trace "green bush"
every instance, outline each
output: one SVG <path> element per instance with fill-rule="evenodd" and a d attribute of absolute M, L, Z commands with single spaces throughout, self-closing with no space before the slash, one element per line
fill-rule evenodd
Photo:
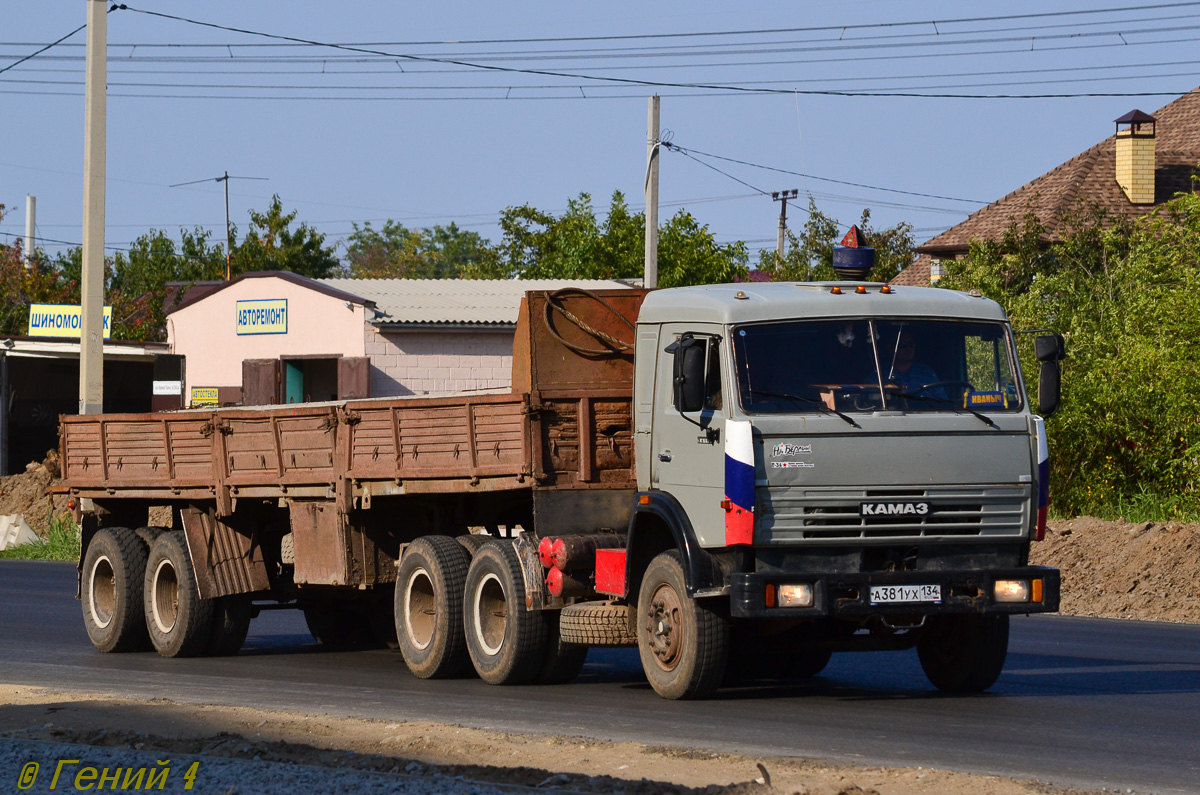
<path fill-rule="evenodd" d="M 1151 214 L 1134 220 L 1109 218 L 1097 208 L 1081 205 L 1058 227 L 1058 240 L 1045 244 L 1046 233 L 1031 214 L 1013 223 L 1001 241 L 975 243 L 964 260 L 952 263 L 939 286 L 978 290 L 1002 303 L 1017 329 L 1054 328 L 1066 337 L 1068 358 L 1063 364 L 1063 407 L 1047 422 L 1051 448 L 1053 509 L 1058 514 L 1149 519 L 1189 519 L 1200 517 L 1200 347 L 1193 343 L 1200 335 L 1200 196 L 1183 193 Z M 1035 389 L 1037 365 L 1029 342 L 1021 342 L 1021 360 L 1032 393 Z"/>

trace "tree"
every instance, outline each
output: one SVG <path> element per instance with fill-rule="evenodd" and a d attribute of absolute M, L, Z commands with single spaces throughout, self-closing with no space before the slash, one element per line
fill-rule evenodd
<path fill-rule="evenodd" d="M 294 231 L 289 228 L 299 214 L 295 210 L 285 214 L 279 197 L 275 194 L 266 213 L 250 210 L 250 229 L 243 241 L 231 248 L 231 275 L 255 271 L 288 271 L 311 278 L 329 278 L 339 271 L 339 263 L 333 248 L 324 246 L 325 235 L 316 231 L 303 222 Z M 233 235 L 236 242 L 236 229 Z"/>
<path fill-rule="evenodd" d="M 606 220 L 599 222 L 587 192 L 568 201 L 568 209 L 560 218 L 527 205 L 505 209 L 501 221 L 503 236 L 498 248 L 498 256 L 494 268 L 473 270 L 472 275 L 487 278 L 546 278 L 601 279 L 638 278 L 644 274 L 644 213 L 631 214 L 621 191 L 613 194 Z M 718 245 L 709 230 L 683 209 L 659 229 L 659 285 L 664 287 L 730 281 L 746 272 L 747 253 L 744 244 Z"/>
<path fill-rule="evenodd" d="M 36 257 L 28 268 L 20 245 L 6 246 L 0 244 L 0 335 L 25 336 L 28 331 L 30 303 L 62 303 L 68 300 L 71 286 L 63 281 L 58 270 Z M 4 216 L 4 205 L 0 204 L 0 221 Z"/>
<path fill-rule="evenodd" d="M 495 249 L 477 233 L 460 229 L 456 224 L 413 230 L 389 219 L 378 231 L 368 221 L 361 226 L 354 224 L 354 232 L 349 236 L 347 256 L 350 274 L 353 278 L 458 278 L 472 268 L 487 268 L 493 266 L 497 255 Z"/>
<path fill-rule="evenodd" d="M 1003 304 L 1016 329 L 1054 328 L 1066 337 L 1068 358 L 1063 364 L 1063 406 L 1049 421 L 1052 468 L 1051 489 L 1056 510 L 1069 515 L 1082 513 L 1163 519 L 1195 516 L 1200 507 L 1200 350 L 1185 341 L 1200 337 L 1200 299 L 1191 287 L 1200 279 L 1200 197 L 1186 193 L 1136 220 L 1110 217 L 1100 208 L 1081 202 L 1061 221 L 1058 241 L 1050 242 L 1032 214 L 1012 223 L 999 243 L 976 243 L 962 261 L 952 262 L 938 286 L 977 290 Z M 1029 382 L 1037 381 L 1029 335 L 1021 335 L 1023 369 Z"/>
<path fill-rule="evenodd" d="M 758 268 L 771 274 L 776 281 L 808 281 L 831 280 L 838 278 L 832 266 L 834 249 L 843 234 L 837 220 L 819 210 L 810 196 L 806 219 L 798 235 L 787 229 L 788 245 L 782 258 L 773 250 L 760 250 Z M 884 230 L 876 230 L 870 220 L 870 209 L 863 209 L 858 225 L 868 246 L 876 250 L 876 263 L 868 277 L 871 281 L 888 282 L 913 260 L 915 243 L 912 237 L 912 226 L 904 221 Z"/>

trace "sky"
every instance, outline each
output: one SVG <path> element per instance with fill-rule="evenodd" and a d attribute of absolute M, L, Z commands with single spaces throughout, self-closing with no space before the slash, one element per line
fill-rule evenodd
<path fill-rule="evenodd" d="M 570 199 L 586 191 L 602 216 L 616 190 L 636 212 L 644 208 L 648 96 L 661 96 L 661 138 L 674 146 L 660 156 L 660 219 L 686 208 L 723 243 L 746 241 L 751 251 L 774 247 L 780 206 L 769 193 L 796 189 L 801 197 L 788 205 L 789 228 L 801 226 L 809 195 L 847 229 L 867 206 L 877 227 L 909 222 L 918 244 L 1115 132 L 1114 119 L 1135 108 L 1151 112 L 1200 84 L 1200 2 L 886 2 L 882 0 L 652 3 L 459 2 L 256 0 L 138 0 L 108 14 L 106 246 L 119 251 L 150 230 L 205 229 L 224 240 L 224 186 L 216 178 L 229 173 L 230 219 L 244 231 L 250 210 L 265 210 L 274 195 L 343 252 L 354 225 L 395 220 L 413 229 L 452 223 L 497 242 L 501 210 L 524 204 L 561 214 Z M 21 63 L 16 63 L 85 24 L 89 0 L 8 0 L 0 29 L 0 204 L 6 205 L 0 244 L 24 235 L 27 194 L 36 196 L 38 244 L 52 255 L 82 240 L 85 30 Z"/>

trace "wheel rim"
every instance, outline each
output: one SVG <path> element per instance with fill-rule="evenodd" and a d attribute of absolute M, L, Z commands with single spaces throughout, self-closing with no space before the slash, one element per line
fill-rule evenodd
<path fill-rule="evenodd" d="M 481 579 L 474 590 L 473 607 L 475 637 L 488 656 L 496 656 L 502 647 L 507 627 L 507 606 L 503 586 L 498 577 L 493 573 L 487 573 Z"/>
<path fill-rule="evenodd" d="M 177 574 L 172 564 L 167 559 L 159 562 L 154 572 L 151 603 L 152 611 L 152 618 L 157 629 L 164 634 L 169 634 L 175 626 L 178 616 L 178 606 L 179 584 Z"/>
<path fill-rule="evenodd" d="M 436 626 L 435 595 L 432 580 L 427 570 L 422 567 L 414 570 L 410 575 L 405 585 L 403 609 L 405 633 L 410 643 L 417 649 L 424 650 L 430 645 Z"/>
<path fill-rule="evenodd" d="M 672 671 L 679 665 L 685 640 L 682 601 L 674 588 L 667 584 L 660 584 L 654 592 L 646 609 L 644 630 L 649 640 L 649 646 L 655 662 L 664 671 Z"/>
<path fill-rule="evenodd" d="M 113 619 L 116 606 L 116 577 L 111 561 L 106 555 L 100 555 L 93 563 L 89 576 L 89 608 L 93 622 L 98 628 L 107 628 Z"/>

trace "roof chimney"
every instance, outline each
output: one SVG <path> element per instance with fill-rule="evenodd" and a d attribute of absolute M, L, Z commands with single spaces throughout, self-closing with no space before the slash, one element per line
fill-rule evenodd
<path fill-rule="evenodd" d="M 1116 180 L 1132 204 L 1154 204 L 1155 198 L 1155 118 L 1138 110 L 1134 110 L 1115 120 L 1116 126 Z"/>

